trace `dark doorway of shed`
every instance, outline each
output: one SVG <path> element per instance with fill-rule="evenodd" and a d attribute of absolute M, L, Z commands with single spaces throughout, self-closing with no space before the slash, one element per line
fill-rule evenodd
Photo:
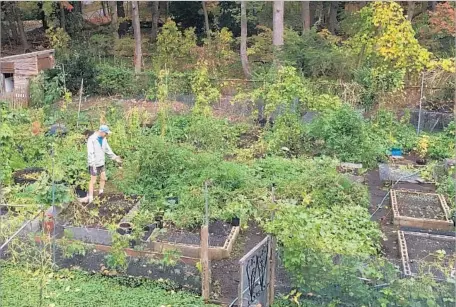
<path fill-rule="evenodd" d="M 14 88 L 14 75 L 11 73 L 2 73 L 1 75 L 0 73 L 1 81 L 0 79 L 1 88 L 1 92 L 13 92 Z"/>

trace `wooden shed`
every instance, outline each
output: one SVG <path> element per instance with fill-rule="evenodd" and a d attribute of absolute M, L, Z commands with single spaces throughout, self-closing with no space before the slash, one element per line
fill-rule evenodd
<path fill-rule="evenodd" d="M 24 107 L 28 105 L 30 98 L 29 87 L 30 79 L 37 75 L 43 70 L 53 68 L 55 64 L 54 54 L 55 50 L 51 49 L 42 51 L 10 56 L 0 58 L 0 101 L 8 101 L 13 108 L 20 107 Z"/>

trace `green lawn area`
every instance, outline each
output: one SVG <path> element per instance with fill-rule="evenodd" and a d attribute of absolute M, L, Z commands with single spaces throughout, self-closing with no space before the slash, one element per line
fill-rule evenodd
<path fill-rule="evenodd" d="M 107 306 L 111 307 L 142 306 L 164 306 L 168 307 L 183 306 L 189 307 L 206 306 L 200 297 L 188 292 L 171 290 L 169 286 L 165 287 L 160 286 L 158 282 L 146 281 L 141 284 L 132 279 L 104 277 L 99 275 L 90 275 L 84 272 L 64 270 L 45 274 L 42 305 L 40 302 L 40 286 L 43 274 L 37 271 L 32 271 L 20 266 L 0 265 L 0 306 L 5 307 L 32 307 L 41 306 L 52 307 L 72 306 L 96 307 Z"/>

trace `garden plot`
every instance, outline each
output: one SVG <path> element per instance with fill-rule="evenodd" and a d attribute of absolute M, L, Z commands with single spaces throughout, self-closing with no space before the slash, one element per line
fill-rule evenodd
<path fill-rule="evenodd" d="M 436 278 L 440 279 L 445 277 L 443 271 L 449 268 L 454 268 L 456 259 L 456 237 L 413 232 L 398 231 L 398 241 L 400 246 L 400 250 L 404 274 L 409 276 L 416 274 L 420 271 L 432 272 Z"/>
<path fill-rule="evenodd" d="M 57 210 L 55 214 L 57 222 L 61 226 L 72 233 L 74 239 L 83 241 L 87 243 L 110 245 L 112 244 L 112 235 L 108 229 L 109 226 L 118 226 L 120 222 L 127 222 L 125 217 L 132 218 L 130 212 L 133 213 L 137 210 L 138 202 L 137 198 L 129 198 L 120 194 L 113 194 L 109 195 L 104 195 L 90 204 L 84 204 L 77 202 L 73 202 L 62 208 Z"/>
<path fill-rule="evenodd" d="M 453 228 L 453 223 L 450 219 L 450 211 L 443 195 L 432 193 L 426 193 L 410 190 L 396 190 L 392 189 L 390 193 L 393 213 L 393 220 L 395 225 L 427 229 L 452 230 Z"/>
<path fill-rule="evenodd" d="M 40 227 L 40 217 L 42 217 L 42 211 L 37 210 L 35 211 L 21 209 L 20 212 L 13 207 L 0 206 L 0 258 L 4 258 L 8 254 L 7 252 L 12 240 L 23 237 L 32 232 L 33 233 L 38 231 Z"/>
<path fill-rule="evenodd" d="M 200 229 L 196 228 L 191 230 L 184 229 L 180 229 L 171 225 L 164 229 L 159 231 L 158 235 L 150 237 L 149 247 L 155 252 L 160 253 L 166 250 L 170 250 L 174 249 L 179 251 L 183 256 L 193 258 L 200 258 Z M 217 220 L 219 221 L 214 221 L 209 224 L 209 255 L 210 259 L 217 260 L 229 258 L 235 241 L 239 233 L 239 226 L 232 226 L 231 224 Z"/>

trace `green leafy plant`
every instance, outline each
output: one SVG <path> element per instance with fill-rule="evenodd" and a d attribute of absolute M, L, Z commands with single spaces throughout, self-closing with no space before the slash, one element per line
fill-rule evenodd
<path fill-rule="evenodd" d="M 336 110 L 328 112 L 316 118 L 310 125 L 308 134 L 320 152 L 327 155 L 334 156 L 345 162 L 361 162 L 367 165 L 372 165 L 378 161 L 385 158 L 387 150 L 384 143 L 375 137 L 375 135 L 359 113 L 348 106 L 343 106 Z"/>
<path fill-rule="evenodd" d="M 200 63 L 195 73 L 195 75 L 192 81 L 192 89 L 196 97 L 195 104 L 193 111 L 204 115 L 208 115 L 212 112 L 210 106 L 219 100 L 221 95 L 219 90 L 212 83 L 209 78 L 208 67 L 206 63 Z"/>
<path fill-rule="evenodd" d="M 117 270 L 124 271 L 128 266 L 128 259 L 126 253 L 124 249 L 129 246 L 128 240 L 123 236 L 119 234 L 115 231 L 114 227 L 111 232 L 112 234 L 112 246 L 109 254 L 105 256 L 106 263 L 107 267 L 113 270 Z"/>
<path fill-rule="evenodd" d="M 118 94 L 125 95 L 130 94 L 135 92 L 134 75 L 134 71 L 131 69 L 124 66 L 115 65 L 107 64 L 101 64 L 97 66 L 97 74 L 96 79 L 98 83 L 98 92 L 101 94 L 111 94 L 109 95 Z"/>
<path fill-rule="evenodd" d="M 61 248 L 63 255 L 63 257 L 67 259 L 72 258 L 79 255 L 80 256 L 85 256 L 86 254 L 86 250 L 87 248 L 85 244 L 79 241 L 73 239 L 74 236 L 72 232 L 66 229 L 65 228 L 63 238 L 59 240 L 59 247 Z"/>
<path fill-rule="evenodd" d="M 157 38 L 156 55 L 153 62 L 156 63 L 156 70 L 167 69 L 171 71 L 183 71 L 192 67 L 196 61 L 196 36 L 194 32 L 194 28 L 185 29 L 183 33 L 178 29 L 176 23 L 169 18 L 163 26 L 161 31 Z"/>

